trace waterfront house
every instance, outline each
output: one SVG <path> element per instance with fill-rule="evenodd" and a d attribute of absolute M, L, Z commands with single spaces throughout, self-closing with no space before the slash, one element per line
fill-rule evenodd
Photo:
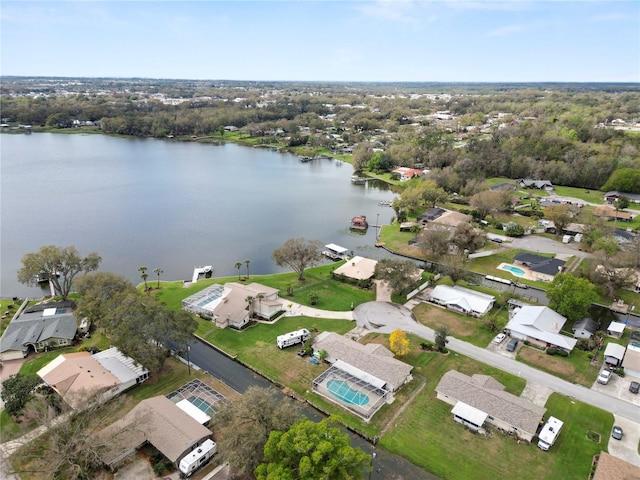
<path fill-rule="evenodd" d="M 491 310 L 495 301 L 494 296 L 457 286 L 452 287 L 445 285 L 437 285 L 432 291 L 429 296 L 429 301 L 460 313 L 477 317 L 481 317 Z"/>
<path fill-rule="evenodd" d="M 550 347 L 560 348 L 567 351 L 571 352 L 577 343 L 577 339 L 560 334 L 560 332 L 566 322 L 566 318 L 548 307 L 540 306 L 526 305 L 514 308 L 511 312 L 511 318 L 507 324 L 506 329 L 510 336 L 514 338 L 535 344 L 543 348 Z"/>

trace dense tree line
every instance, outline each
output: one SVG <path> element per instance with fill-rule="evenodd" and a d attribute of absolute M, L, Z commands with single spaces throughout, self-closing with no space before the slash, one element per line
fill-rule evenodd
<path fill-rule="evenodd" d="M 16 123 L 67 129 L 76 121 L 100 122 L 101 131 L 111 134 L 160 137 L 208 136 L 218 134 L 223 126 L 235 126 L 248 135 L 262 137 L 267 141 L 279 141 L 268 135 L 277 130 L 288 138 L 283 144 L 337 148 L 343 145 L 368 144 L 354 154 L 355 169 L 385 172 L 398 165 L 409 166 L 419 163 L 429 166 L 439 186 L 450 192 L 460 192 L 484 178 L 498 176 L 547 179 L 555 184 L 600 189 L 618 168 L 640 169 L 640 137 L 607 127 L 613 120 L 636 121 L 640 116 L 640 93 L 632 86 L 598 85 L 536 85 L 437 86 L 431 85 L 331 84 L 173 81 L 135 79 L 127 80 L 94 80 L 94 91 L 70 82 L 64 86 L 76 93 L 57 94 L 55 82 L 43 83 L 37 95 L 25 96 L 27 92 L 33 93 L 34 85 L 16 80 L 2 87 L 0 103 L 4 118 Z M 447 111 L 456 116 L 449 122 L 435 121 L 431 115 L 439 111 Z M 423 95 L 436 87 L 453 94 Z M 177 104 L 162 102 L 163 98 L 175 99 Z"/>

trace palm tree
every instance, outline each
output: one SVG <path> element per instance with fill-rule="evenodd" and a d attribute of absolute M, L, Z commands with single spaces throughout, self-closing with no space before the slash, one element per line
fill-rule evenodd
<path fill-rule="evenodd" d="M 250 276 L 249 273 L 249 268 L 250 260 L 248 259 L 247 258 L 244 262 L 246 266 L 247 272 L 247 278 L 248 280 Z"/>
<path fill-rule="evenodd" d="M 248 306 L 249 316 L 252 317 L 252 309 L 253 299 L 255 299 L 251 296 L 247 296 L 245 300 L 247 302 Z"/>
<path fill-rule="evenodd" d="M 265 297 L 264 294 L 260 293 L 258 293 L 256 297 L 258 299 L 259 303 L 259 313 L 260 315 L 262 311 L 261 308 L 261 302 L 264 297 Z"/>
<path fill-rule="evenodd" d="M 160 286 L 160 276 L 163 272 L 164 271 L 160 268 L 158 267 L 154 269 L 153 272 L 157 274 L 157 287 L 159 290 Z"/>
<path fill-rule="evenodd" d="M 141 272 L 141 275 L 140 275 L 144 282 L 145 286 L 145 291 L 148 290 L 147 281 L 148 275 L 146 272 L 148 268 L 147 266 L 140 266 L 138 269 L 139 272 Z"/>
<path fill-rule="evenodd" d="M 234 265 L 234 266 L 238 271 L 238 279 L 240 282 L 240 269 L 242 265 L 242 263 L 240 262 L 236 262 Z"/>

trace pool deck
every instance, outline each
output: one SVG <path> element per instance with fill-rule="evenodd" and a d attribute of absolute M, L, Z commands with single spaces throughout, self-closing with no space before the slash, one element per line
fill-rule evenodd
<path fill-rule="evenodd" d="M 508 273 L 514 277 L 524 279 L 535 281 L 536 278 L 529 268 L 523 265 L 515 265 L 508 263 L 503 262 L 496 268 L 501 271 Z M 520 269 L 525 273 L 520 276 L 516 275 L 508 270 L 503 269 L 503 266 L 508 266 Z"/>

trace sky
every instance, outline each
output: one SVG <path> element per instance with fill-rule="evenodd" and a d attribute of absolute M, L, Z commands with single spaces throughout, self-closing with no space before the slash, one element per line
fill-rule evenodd
<path fill-rule="evenodd" d="M 2 1 L 0 5 L 0 71 L 1 75 L 83 77 L 130 77 L 215 80 L 429 82 L 640 82 L 640 0 L 581 1 L 537 0 L 467 1 L 463 0 L 307 1 L 68 1 Z"/>

